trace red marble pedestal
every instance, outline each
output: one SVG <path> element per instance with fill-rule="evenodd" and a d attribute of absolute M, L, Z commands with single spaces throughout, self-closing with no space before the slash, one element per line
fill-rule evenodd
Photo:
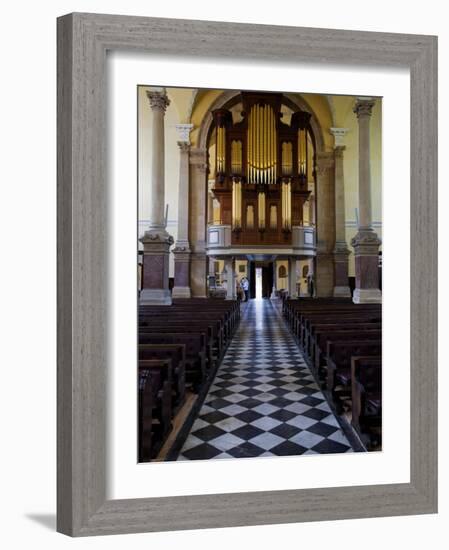
<path fill-rule="evenodd" d="M 349 250 L 345 247 L 336 247 L 334 251 L 334 284 L 333 297 L 351 297 L 351 293 L 348 282 L 348 262 Z"/>
<path fill-rule="evenodd" d="M 175 273 L 174 282 L 174 287 L 172 291 L 172 298 L 191 298 L 190 277 L 190 260 L 191 252 L 189 248 L 185 246 L 181 246 L 177 245 L 173 250 L 174 256 Z"/>
<path fill-rule="evenodd" d="M 140 240 L 144 247 L 142 288 L 139 301 L 141 305 L 171 305 L 172 301 L 171 295 L 169 289 L 169 255 L 170 247 L 173 243 L 173 239 L 164 229 L 160 230 L 159 229 L 146 231 L 144 235 Z"/>
<path fill-rule="evenodd" d="M 351 244 L 354 248 L 355 254 L 355 267 L 356 285 L 353 297 L 354 303 L 381 303 L 382 299 L 382 295 L 379 286 L 379 270 L 378 266 L 379 259 L 378 255 L 381 242 L 376 233 L 371 230 L 359 230 L 356 236 L 352 239 Z"/>

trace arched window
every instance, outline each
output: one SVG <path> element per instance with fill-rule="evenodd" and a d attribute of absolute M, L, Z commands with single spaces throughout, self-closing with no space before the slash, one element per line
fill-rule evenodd
<path fill-rule="evenodd" d="M 278 273 L 278 277 L 281 278 L 286 278 L 287 276 L 287 271 L 285 266 L 281 265 L 279 268 Z"/>

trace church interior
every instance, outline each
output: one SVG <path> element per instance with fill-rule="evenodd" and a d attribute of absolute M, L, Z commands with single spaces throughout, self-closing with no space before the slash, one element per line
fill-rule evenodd
<path fill-rule="evenodd" d="M 138 461 L 195 460 L 382 451 L 382 162 L 382 98 L 299 93 L 173 88 L 138 86 Z"/>

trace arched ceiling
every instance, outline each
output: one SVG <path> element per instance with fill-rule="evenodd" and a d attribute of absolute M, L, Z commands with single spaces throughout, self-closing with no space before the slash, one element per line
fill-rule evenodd
<path fill-rule="evenodd" d="M 305 109 L 313 114 L 320 128 L 325 150 L 332 150 L 334 144 L 332 136 L 329 131 L 331 127 L 343 127 L 345 121 L 352 110 L 354 98 L 347 96 L 334 96 L 319 94 L 301 93 L 288 93 L 288 97 L 297 104 L 305 105 Z M 205 117 L 219 97 L 224 94 L 228 95 L 230 91 L 220 90 L 175 88 L 168 88 L 167 93 L 178 114 L 180 123 L 191 123 L 195 126 L 190 134 L 192 145 L 198 145 L 199 131 Z"/>

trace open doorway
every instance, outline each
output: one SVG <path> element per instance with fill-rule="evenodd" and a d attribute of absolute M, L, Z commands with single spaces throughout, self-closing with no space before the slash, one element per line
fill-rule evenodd
<path fill-rule="evenodd" d="M 256 299 L 269 298 L 272 290 L 273 282 L 273 263 L 265 261 L 251 261 L 249 267 L 250 297 Z"/>
<path fill-rule="evenodd" d="M 256 288 L 255 296 L 256 300 L 258 300 L 262 299 L 263 295 L 262 294 L 262 280 L 263 276 L 262 271 L 262 267 L 256 267 L 255 272 L 255 290 Z"/>

